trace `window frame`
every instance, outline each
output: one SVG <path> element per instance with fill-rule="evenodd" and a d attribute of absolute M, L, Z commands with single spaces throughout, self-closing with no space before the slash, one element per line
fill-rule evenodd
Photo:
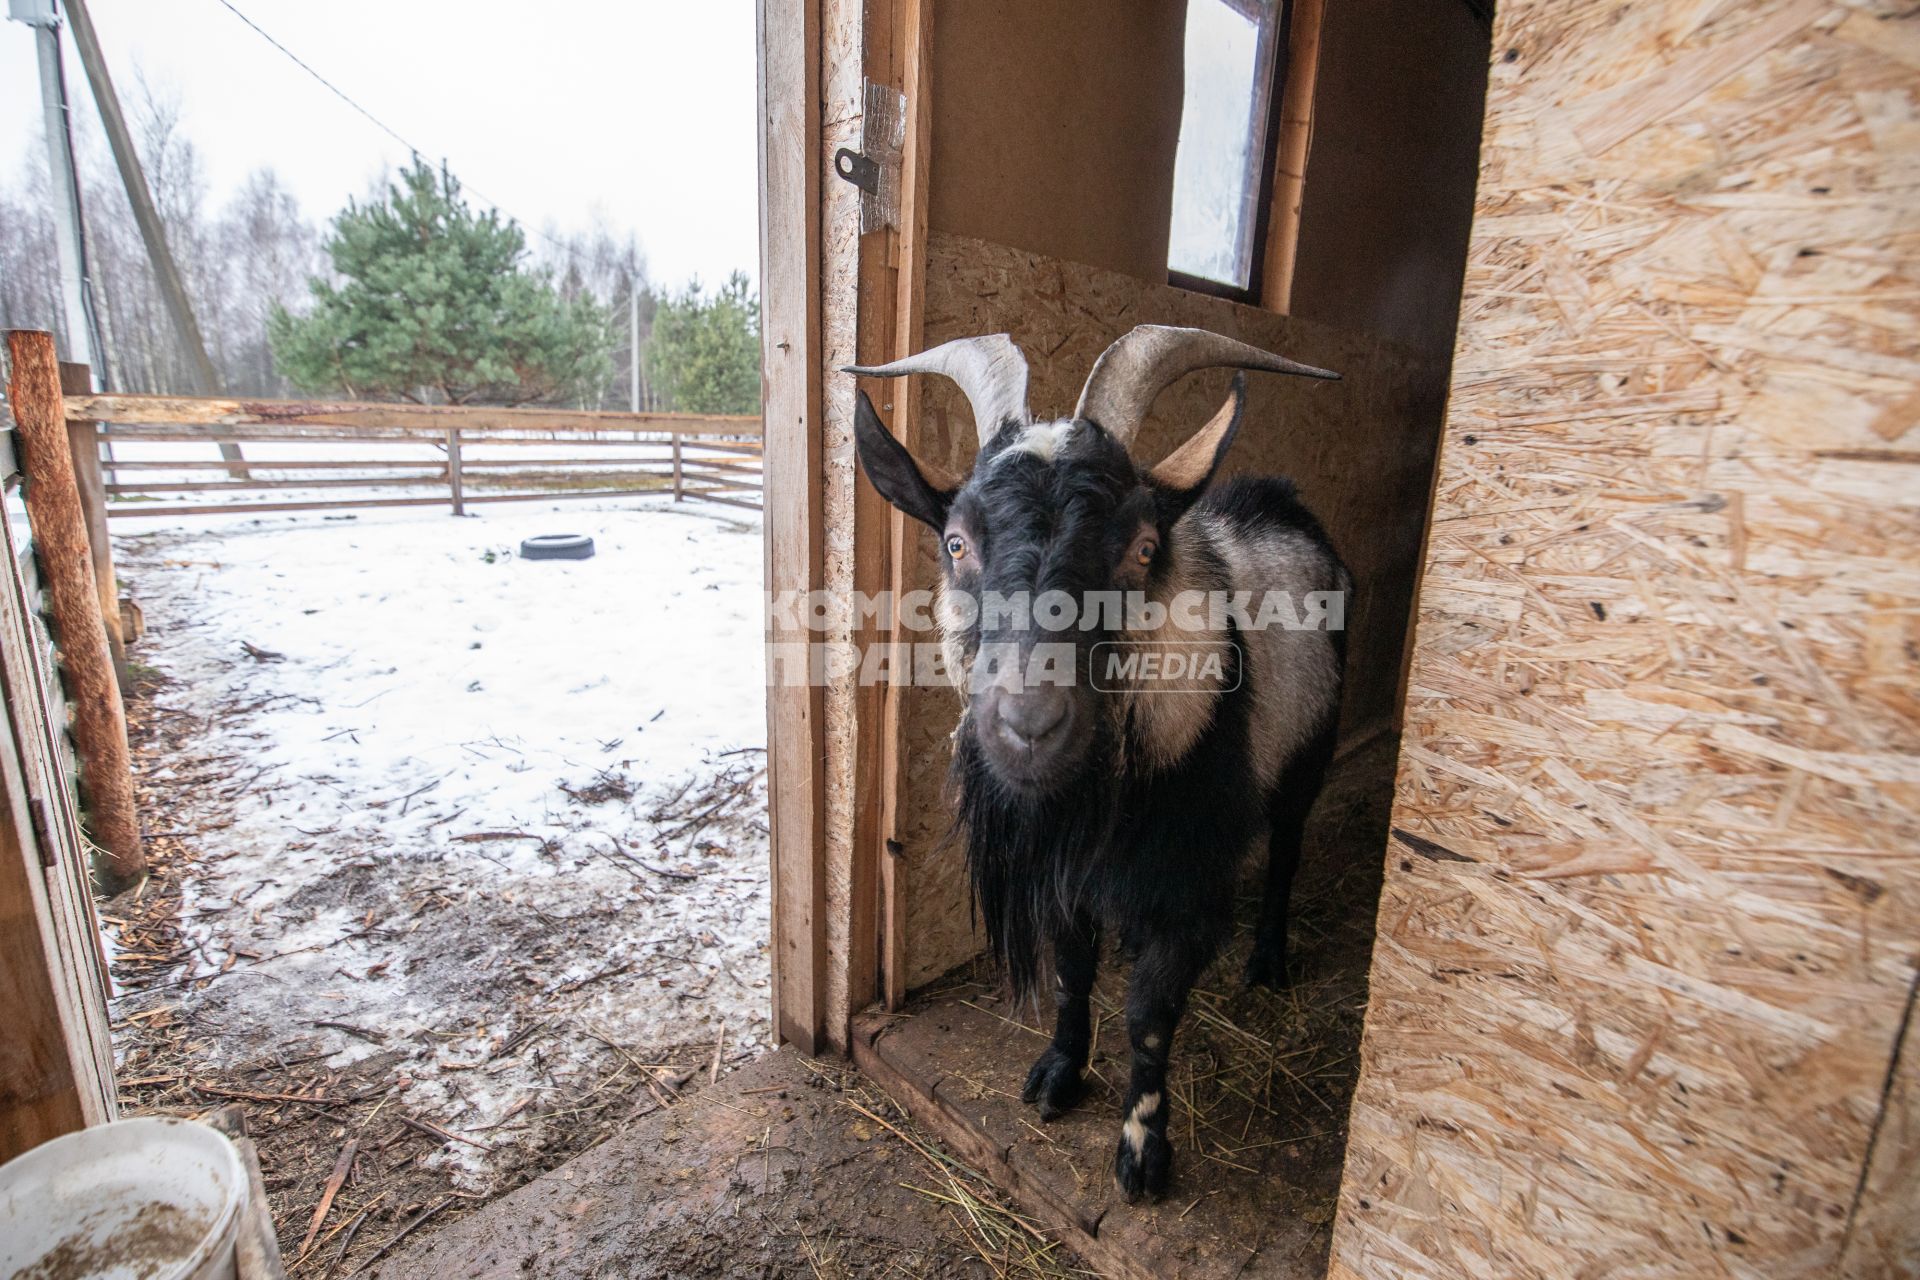
<path fill-rule="evenodd" d="M 1258 121 L 1263 133 L 1258 164 L 1252 176 L 1258 197 L 1255 204 L 1248 259 L 1248 284 L 1244 287 L 1168 268 L 1167 283 L 1174 287 L 1252 306 L 1261 306 L 1272 207 L 1273 185 L 1288 64 L 1283 56 L 1290 46 L 1294 0 L 1271 0 L 1272 22 L 1265 21 L 1269 0 L 1212 0 L 1227 5 L 1261 29 L 1260 43 L 1256 46 L 1254 64 L 1257 85 L 1263 64 L 1267 69 L 1264 105 L 1256 98 L 1249 111 L 1249 127 Z"/>

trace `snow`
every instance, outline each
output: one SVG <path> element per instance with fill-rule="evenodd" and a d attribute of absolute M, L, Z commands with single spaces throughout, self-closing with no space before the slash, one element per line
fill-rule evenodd
<path fill-rule="evenodd" d="M 461 520 L 437 509 L 199 519 L 186 527 L 116 519 L 116 559 L 149 624 L 132 656 L 168 677 L 155 702 L 204 723 L 187 758 L 147 762 L 156 780 L 188 794 L 198 863 L 180 913 L 204 988 L 185 998 L 224 1033 L 212 1051 L 232 1061 L 286 1049 L 289 1027 L 326 1048 L 333 1066 L 388 1052 L 402 1101 L 455 1130 L 498 1128 L 542 1091 L 565 1087 L 606 1046 L 765 1045 L 769 999 L 761 532 L 752 512 L 651 499 L 619 503 L 503 503 Z M 525 561 L 515 553 L 521 538 L 543 533 L 588 533 L 598 554 L 586 561 Z M 472 1186 L 487 1184 L 488 1153 L 464 1144 L 441 1153 Z"/>

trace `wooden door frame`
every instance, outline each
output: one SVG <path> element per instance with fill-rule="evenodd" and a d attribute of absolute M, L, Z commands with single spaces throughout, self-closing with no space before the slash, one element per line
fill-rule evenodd
<path fill-rule="evenodd" d="M 904 97 L 904 123 L 897 225 L 862 238 L 859 255 L 858 346 L 862 363 L 883 363 L 918 352 L 924 330 L 924 282 L 932 124 L 931 93 L 932 0 L 863 0 L 864 58 L 867 80 L 897 89 Z M 876 999 L 895 1009 L 905 1000 L 907 868 L 897 837 L 905 774 L 899 751 L 903 684 L 890 680 L 884 687 L 861 691 L 861 740 L 874 744 L 868 761 L 874 780 L 856 814 L 852 889 L 854 942 L 849 988 L 849 1015 Z M 912 552 L 918 526 L 863 485 L 869 506 L 856 512 L 856 523 L 884 533 L 883 556 L 873 556 L 862 589 L 887 591 L 898 602 L 912 586 Z M 892 401 L 889 428 L 910 451 L 921 450 L 918 381 L 866 381 L 862 388 Z M 890 645 L 890 672 L 912 671 L 911 636 L 897 629 L 867 639 Z"/>
<path fill-rule="evenodd" d="M 880 363 L 918 349 L 926 224 L 926 168 L 931 119 L 926 93 L 930 57 L 929 0 L 760 0 L 761 203 L 767 568 L 772 593 L 820 591 L 828 581 L 826 489 L 831 470 L 851 460 L 827 456 L 828 290 L 854 292 L 853 352 L 860 362 Z M 890 854 L 903 774 L 897 750 L 900 690 L 889 685 L 832 689 L 793 676 L 793 646 L 823 640 L 777 615 L 769 623 L 769 747 L 775 1025 L 778 1037 L 810 1053 L 847 1046 L 852 1015 L 876 999 L 901 1000 L 905 981 L 905 867 Z M 829 58 L 847 59 L 856 47 L 865 79 L 903 91 L 908 103 L 898 226 L 877 230 L 830 254 L 824 242 L 830 194 L 823 105 Z M 914 531 L 870 487 L 854 479 L 852 588 L 871 595 L 898 588 Z M 892 428 L 911 446 L 916 437 L 915 397 L 904 383 L 871 381 L 865 389 L 893 407 Z M 851 828 L 829 839 L 830 750 L 851 752 L 851 795 L 835 811 Z M 850 714 L 852 742 L 826 740 L 830 696 Z M 902 639 L 870 624 L 851 635 L 855 646 L 901 645 Z M 846 866 L 830 866 L 834 846 L 845 850 Z"/>
<path fill-rule="evenodd" d="M 822 586 L 824 565 L 821 308 L 821 0 L 759 0 L 757 11 L 764 453 L 764 520 L 768 591 L 813 592 Z M 811 639 L 805 629 L 785 630 L 769 610 L 767 685 L 773 1016 L 776 1037 L 814 1055 L 824 1046 L 827 949 L 825 943 L 825 690 L 808 678 L 806 662 L 796 676 L 782 658 Z"/>

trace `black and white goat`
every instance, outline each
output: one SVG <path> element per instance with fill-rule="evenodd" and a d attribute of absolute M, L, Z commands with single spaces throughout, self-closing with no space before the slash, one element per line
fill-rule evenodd
<path fill-rule="evenodd" d="M 1342 676 L 1344 634 L 1332 627 L 1245 627 L 1246 612 L 1174 607 L 1184 591 L 1244 602 L 1345 593 L 1349 578 L 1317 521 L 1285 479 L 1242 477 L 1209 488 L 1241 422 L 1244 374 L 1219 413 L 1167 459 L 1145 470 L 1128 449 L 1159 391 L 1194 369 L 1224 366 L 1330 378 L 1337 376 L 1204 331 L 1141 325 L 1116 342 L 1097 360 L 1071 418 L 1036 423 L 1027 408 L 1027 362 L 1007 335 L 959 340 L 884 366 L 848 370 L 873 377 L 937 372 L 954 380 L 971 401 L 981 447 L 964 481 L 917 460 L 884 428 L 864 393 L 857 408 L 857 447 L 864 471 L 885 499 L 935 530 L 944 548 L 943 637 L 966 704 L 955 738 L 954 783 L 976 900 L 994 953 L 1020 996 L 1036 986 L 1043 942 L 1051 951 L 1057 1011 L 1053 1042 L 1033 1065 L 1023 1095 L 1049 1120 L 1080 1100 L 1090 1048 L 1089 998 L 1103 935 L 1135 958 L 1126 1005 L 1132 1067 L 1114 1173 L 1128 1198 L 1164 1192 L 1171 1172 L 1166 1075 L 1171 1042 L 1192 986 L 1230 934 L 1237 875 L 1264 835 L 1269 857 L 1261 920 L 1246 977 L 1269 987 L 1285 982 L 1287 906 L 1304 824 L 1331 754 Z M 1072 629 L 1046 631 L 1017 609 L 980 607 L 983 598 L 1038 600 L 1053 591 L 1084 605 Z M 1071 661 L 1036 681 L 1038 646 L 1065 646 Z M 1161 664 L 1111 661 L 1132 649 L 1189 659 Z M 1141 607 L 1102 612 L 1115 591 Z"/>

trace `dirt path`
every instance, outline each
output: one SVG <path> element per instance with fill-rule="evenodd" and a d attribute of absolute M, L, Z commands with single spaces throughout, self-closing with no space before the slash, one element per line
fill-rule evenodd
<path fill-rule="evenodd" d="M 675 1109 L 647 1118 L 581 1157 L 458 1223 L 406 1240 L 369 1272 L 379 1280 L 579 1280 L 586 1277 L 673 1277 L 677 1280 L 817 1280 L 889 1276 L 930 1280 L 1041 1279 L 1092 1274 L 1029 1220 L 1017 1216 L 981 1176 L 957 1161 L 849 1068 L 809 1061 L 782 1049 Z"/>

